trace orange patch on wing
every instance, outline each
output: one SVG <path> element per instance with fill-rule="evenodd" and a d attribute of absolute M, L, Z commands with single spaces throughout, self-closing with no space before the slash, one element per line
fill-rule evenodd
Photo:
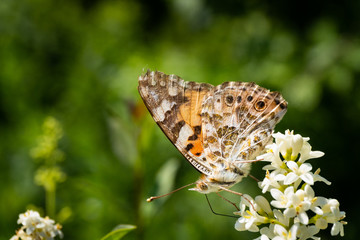
<path fill-rule="evenodd" d="M 201 119 L 201 111 L 202 103 L 203 99 L 207 93 L 207 91 L 200 91 L 196 90 L 186 89 L 185 94 L 185 98 L 188 100 L 181 105 L 180 105 L 179 109 L 179 113 L 180 117 L 184 120 L 186 124 L 193 128 L 194 132 L 194 135 L 189 136 L 187 140 L 187 145 L 186 143 L 187 148 L 186 150 L 190 152 L 195 156 L 201 156 L 204 151 L 203 141 L 201 127 L 202 124 Z M 200 131 L 195 129 L 200 127 Z"/>
<path fill-rule="evenodd" d="M 199 138 L 197 140 L 193 141 L 189 141 L 193 146 L 190 150 L 191 153 L 196 156 L 200 156 L 203 152 L 204 150 L 202 142 L 200 135 Z"/>
<path fill-rule="evenodd" d="M 180 114 L 184 120 L 188 125 L 193 126 L 201 125 L 201 115 L 200 117 L 202 106 L 202 102 L 207 92 L 208 91 L 203 91 L 189 90 L 187 89 L 185 93 L 185 98 L 189 100 L 188 101 L 180 106 Z"/>

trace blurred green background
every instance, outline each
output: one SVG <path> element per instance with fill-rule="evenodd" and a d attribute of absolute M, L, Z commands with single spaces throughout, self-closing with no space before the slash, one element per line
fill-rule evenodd
<path fill-rule="evenodd" d="M 201 0 L 62 0 L 0 0 L 0 240 L 9 239 L 18 227 L 16 223 L 19 214 L 31 206 L 45 208 L 45 190 L 34 183 L 34 175 L 40 164 L 30 156 L 31 149 L 37 146 L 43 123 L 47 116 L 54 116 L 62 126 L 63 135 L 58 147 L 64 154 L 64 160 L 57 164 L 66 175 L 66 180 L 56 186 L 56 212 L 66 207 L 68 217 L 62 222 L 65 239 L 99 239 L 120 223 L 138 225 L 137 229 L 124 239 L 254 239 L 258 234 L 235 231 L 234 224 L 236 219 L 217 216 L 211 213 L 203 195 L 184 190 L 164 199 L 150 203 L 145 202 L 146 198 L 195 181 L 199 175 L 176 150 L 156 125 L 145 108 L 137 91 L 137 77 L 147 68 L 181 76 L 185 80 L 218 84 L 224 81 L 253 81 L 262 86 L 281 92 L 289 103 L 288 112 L 275 130 L 293 129 L 304 136 L 309 136 L 313 149 L 325 152 L 325 156 L 310 162 L 316 168 L 321 167 L 321 175 L 333 183 L 329 186 L 318 182 L 314 188 L 317 195 L 339 199 L 341 209 L 347 213 L 344 239 L 355 239 L 359 235 L 360 211 L 358 192 L 359 158 L 356 153 L 360 145 L 359 137 L 360 91 L 360 1 L 321 1 Z M 254 180 L 246 179 L 232 189 L 255 196 L 260 193 Z M 218 212 L 231 214 L 235 208 L 220 199 L 215 194 L 210 196 L 213 207 Z M 263 176 L 262 163 L 254 164 L 252 174 L 259 178 Z M 319 235 L 324 239 L 331 239 L 328 228 Z M 231 200 L 238 202 L 238 197 L 225 194 Z"/>

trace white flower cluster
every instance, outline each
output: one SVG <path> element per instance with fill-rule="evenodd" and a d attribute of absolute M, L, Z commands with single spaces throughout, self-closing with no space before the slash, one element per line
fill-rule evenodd
<path fill-rule="evenodd" d="M 339 202 L 335 199 L 328 199 L 324 197 L 316 196 L 311 186 L 318 181 L 323 182 L 330 186 L 331 183 L 319 175 L 319 169 L 313 173 L 311 164 L 305 162 L 310 159 L 321 157 L 324 153 L 317 151 L 311 151 L 311 147 L 308 142 L 309 138 L 304 138 L 298 134 L 294 135 L 292 131 L 287 130 L 285 134 L 277 133 L 272 135 L 275 139 L 275 143 L 267 146 L 267 152 L 257 158 L 271 163 L 262 168 L 267 171 L 264 180 L 258 183 L 263 193 L 270 192 L 273 199 L 270 203 L 262 196 L 258 196 L 254 199 L 247 195 L 243 195 L 240 205 L 240 211 L 235 213 L 241 216 L 237 221 L 234 228 L 239 231 L 245 231 L 260 232 L 261 236 L 257 239 L 265 240 L 270 239 L 274 240 L 319 239 L 316 235 L 320 230 L 328 228 L 328 224 L 332 224 L 331 235 L 344 235 L 344 225 L 347 223 L 341 220 L 345 218 L 345 212 L 339 210 Z"/>
<path fill-rule="evenodd" d="M 53 240 L 56 236 L 63 237 L 63 234 L 61 230 L 61 225 L 54 223 L 56 222 L 48 217 L 42 218 L 38 212 L 29 210 L 24 213 L 19 215 L 18 224 L 22 224 L 22 226 L 10 240 Z"/>

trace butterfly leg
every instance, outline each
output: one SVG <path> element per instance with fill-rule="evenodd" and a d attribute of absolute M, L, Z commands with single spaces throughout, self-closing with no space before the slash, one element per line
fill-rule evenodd
<path fill-rule="evenodd" d="M 216 215 L 230 217 L 237 218 L 239 217 L 235 216 L 225 214 L 221 214 L 214 211 L 212 207 L 208 198 L 207 194 L 205 194 L 205 196 L 211 211 L 212 211 L 212 213 Z M 227 198 L 226 200 L 228 201 Z"/>
<path fill-rule="evenodd" d="M 248 176 L 255 180 L 256 182 L 260 182 L 261 181 L 254 176 L 250 174 Z"/>
<path fill-rule="evenodd" d="M 240 196 L 250 203 L 250 204 L 255 211 L 256 211 L 256 209 L 252 202 L 248 199 L 241 193 L 236 192 L 221 186 L 219 186 L 219 189 L 232 193 L 236 195 Z"/>
<path fill-rule="evenodd" d="M 216 193 L 217 195 L 224 200 L 232 205 L 239 211 L 240 210 L 235 203 L 224 197 L 220 194 L 217 192 Z"/>

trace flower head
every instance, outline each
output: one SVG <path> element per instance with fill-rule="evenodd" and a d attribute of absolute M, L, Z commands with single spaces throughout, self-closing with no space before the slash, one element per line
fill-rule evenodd
<path fill-rule="evenodd" d="M 241 215 L 234 227 L 241 232 L 245 230 L 258 232 L 262 235 L 256 239 L 260 240 L 311 239 L 320 239 L 315 236 L 320 230 L 327 228 L 329 224 L 332 224 L 331 231 L 332 235 L 344 236 L 345 212 L 339 210 L 339 202 L 335 199 L 329 199 L 316 195 L 312 187 L 317 182 L 323 182 L 330 186 L 331 183 L 323 177 L 319 175 L 320 169 L 312 173 L 312 165 L 306 161 L 313 158 L 322 157 L 324 153 L 317 151 L 313 151 L 308 138 L 295 134 L 291 131 L 287 130 L 285 134 L 279 133 L 273 134 L 275 142 L 265 147 L 268 152 L 256 158 L 270 163 L 263 168 L 266 172 L 263 180 L 259 182 L 258 186 L 262 189 L 262 193 L 270 192 L 273 199 L 270 203 L 262 196 L 257 196 L 254 201 L 250 196 L 246 195 L 242 198 L 240 206 L 240 211 L 235 214 Z"/>
<path fill-rule="evenodd" d="M 41 240 L 53 240 L 56 236 L 63 237 L 63 233 L 62 233 L 60 224 L 55 224 L 55 221 L 48 217 L 42 218 L 38 212 L 29 210 L 27 212 L 20 214 L 17 223 L 23 225 L 11 239 L 12 240 L 34 240 L 32 239 Z"/>

